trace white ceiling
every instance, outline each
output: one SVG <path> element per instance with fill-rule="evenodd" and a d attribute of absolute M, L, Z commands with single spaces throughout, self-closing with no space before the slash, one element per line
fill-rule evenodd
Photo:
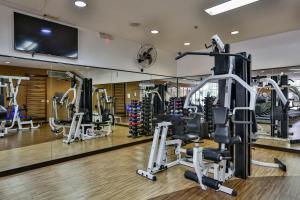
<path fill-rule="evenodd" d="M 73 6 L 73 0 L 0 0 L 0 3 L 32 13 L 41 15 L 45 13 L 57 17 L 60 21 L 97 31 L 104 32 L 127 39 L 143 43 L 153 43 L 159 48 L 173 52 L 188 50 L 202 49 L 205 42 L 209 42 L 212 35 L 217 33 L 228 43 L 240 41 L 277 33 L 300 29 L 300 0 L 264 0 L 215 16 L 210 16 L 202 10 L 224 2 L 228 0 L 88 0 L 88 6 L 84 9 L 79 9 Z M 143 25 L 138 28 L 130 27 L 129 22 L 138 22 Z M 158 35 L 150 35 L 149 29 L 158 29 L 161 33 Z M 234 30 L 239 30 L 240 34 L 236 36 L 231 36 L 230 32 Z M 193 44 L 189 47 L 184 47 L 183 43 L 188 41 Z M 192 27 L 198 26 L 197 31 Z"/>

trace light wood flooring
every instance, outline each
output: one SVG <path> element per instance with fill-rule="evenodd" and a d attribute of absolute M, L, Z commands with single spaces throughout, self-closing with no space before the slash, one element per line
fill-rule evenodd
<path fill-rule="evenodd" d="M 151 143 L 147 143 L 105 153 L 47 167 L 31 171 L 16 175 L 0 178 L 0 198 L 12 200 L 17 199 L 34 199 L 45 200 L 66 199 L 79 200 L 83 199 L 112 200 L 140 200 L 153 198 L 179 191 L 194 188 L 198 185 L 186 179 L 182 176 L 186 168 L 182 166 L 177 166 L 166 171 L 162 172 L 157 175 L 158 180 L 155 183 L 134 173 L 138 169 L 145 169 L 147 162 Z M 267 168 L 255 166 L 252 166 L 252 178 L 257 177 L 266 177 L 291 176 L 298 180 L 300 175 L 300 155 L 298 154 L 280 152 L 257 148 L 253 150 L 253 158 L 257 160 L 266 161 L 272 161 L 273 157 L 277 157 L 287 164 L 288 171 L 284 173 L 278 169 Z M 246 197 L 255 196 L 258 192 L 262 193 L 262 188 L 257 187 L 257 183 L 256 179 L 249 179 L 248 183 L 242 180 L 231 183 L 235 187 L 237 183 L 243 186 L 237 186 L 241 193 L 246 193 Z M 276 180 L 263 178 L 263 184 L 270 184 L 267 190 L 263 190 L 265 193 L 278 192 L 287 192 L 289 184 L 292 184 L 290 179 L 280 179 L 279 183 L 273 184 L 267 180 Z M 221 196 L 211 196 L 219 198 L 211 198 L 213 199 L 223 199 L 228 198 L 225 194 L 217 193 Z M 180 196 L 175 195 L 172 199 L 179 199 Z M 286 185 L 280 188 L 278 184 Z M 206 141 L 207 146 L 212 142 Z M 245 188 L 251 189 L 250 193 Z M 198 196 L 196 199 L 202 199 Z"/>
<path fill-rule="evenodd" d="M 27 138 L 34 138 L 33 133 L 24 133 L 23 136 L 16 136 L 19 137 L 26 138 L 29 140 L 26 142 L 22 142 L 19 148 L 8 149 L 0 151 L 0 171 L 3 171 L 16 168 L 52 160 L 79 154 L 97 150 L 102 149 L 108 148 L 120 145 L 148 139 L 152 137 L 141 137 L 133 139 L 128 137 L 128 128 L 120 126 L 115 126 L 112 134 L 106 137 L 98 138 L 79 142 L 75 142 L 69 145 L 63 143 L 61 138 L 53 140 L 54 141 L 41 142 L 43 139 L 42 134 L 46 135 L 50 133 L 45 133 L 37 132 L 36 138 L 39 138 L 40 140 L 36 139 L 36 143 L 29 144 L 31 143 L 27 142 L 32 140 Z M 18 143 L 18 141 L 9 141 L 4 139 L 7 143 L 3 142 L 2 145 L 9 147 L 11 143 Z M 28 145 L 21 146 L 26 143 Z"/>

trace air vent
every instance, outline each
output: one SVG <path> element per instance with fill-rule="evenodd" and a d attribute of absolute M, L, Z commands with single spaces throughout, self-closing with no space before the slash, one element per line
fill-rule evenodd
<path fill-rule="evenodd" d="M 112 35 L 106 33 L 100 32 L 99 31 L 100 38 L 108 40 L 113 40 L 114 39 Z"/>
<path fill-rule="evenodd" d="M 67 79 L 67 77 L 66 72 L 58 71 L 48 70 L 47 73 L 48 77 L 62 79 Z"/>

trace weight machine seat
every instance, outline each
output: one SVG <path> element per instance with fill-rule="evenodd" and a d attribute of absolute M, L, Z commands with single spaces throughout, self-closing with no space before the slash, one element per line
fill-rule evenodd
<path fill-rule="evenodd" d="M 106 125 L 108 124 L 108 121 L 104 121 L 106 122 L 93 122 L 93 124 L 97 126 Z"/>
<path fill-rule="evenodd" d="M 198 135 L 190 134 L 186 134 L 184 135 L 175 135 L 171 138 L 176 139 L 182 140 L 184 143 L 190 143 L 194 141 L 199 139 L 199 136 Z"/>
<path fill-rule="evenodd" d="M 226 107 L 215 107 L 214 106 L 213 111 L 214 124 L 219 125 L 226 125 L 227 121 L 228 121 L 228 117 L 229 109 Z"/>
<path fill-rule="evenodd" d="M 241 143 L 242 142 L 240 137 L 238 136 L 231 137 L 230 129 L 227 125 L 229 109 L 225 107 L 216 107 L 214 108 L 213 109 L 213 114 L 214 122 L 216 126 L 215 131 L 213 135 L 213 138 L 215 142 L 224 144 L 228 145 L 232 145 Z"/>
<path fill-rule="evenodd" d="M 183 128 L 180 132 L 181 133 L 180 135 L 178 134 L 173 135 L 173 139 L 178 139 L 182 140 L 185 144 L 191 143 L 202 138 L 203 136 L 202 132 L 201 131 L 201 115 L 197 114 L 192 115 L 194 116 L 185 119 L 181 118 L 181 122 L 184 121 L 186 122 Z M 181 127 L 183 124 L 185 123 L 181 123 Z M 177 130 L 179 129 L 178 127 Z M 178 123 L 180 123 L 179 121 Z M 178 133 L 177 131 L 176 133 Z"/>

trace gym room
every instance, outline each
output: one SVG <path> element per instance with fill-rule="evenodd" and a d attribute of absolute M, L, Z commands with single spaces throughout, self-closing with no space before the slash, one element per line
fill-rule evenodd
<path fill-rule="evenodd" d="M 0 0 L 0 200 L 50 199 L 156 200 L 241 199 L 265 200 L 274 199 L 299 199 L 300 166 L 300 58 L 299 53 L 300 39 L 300 0 L 147 0 Z"/>

